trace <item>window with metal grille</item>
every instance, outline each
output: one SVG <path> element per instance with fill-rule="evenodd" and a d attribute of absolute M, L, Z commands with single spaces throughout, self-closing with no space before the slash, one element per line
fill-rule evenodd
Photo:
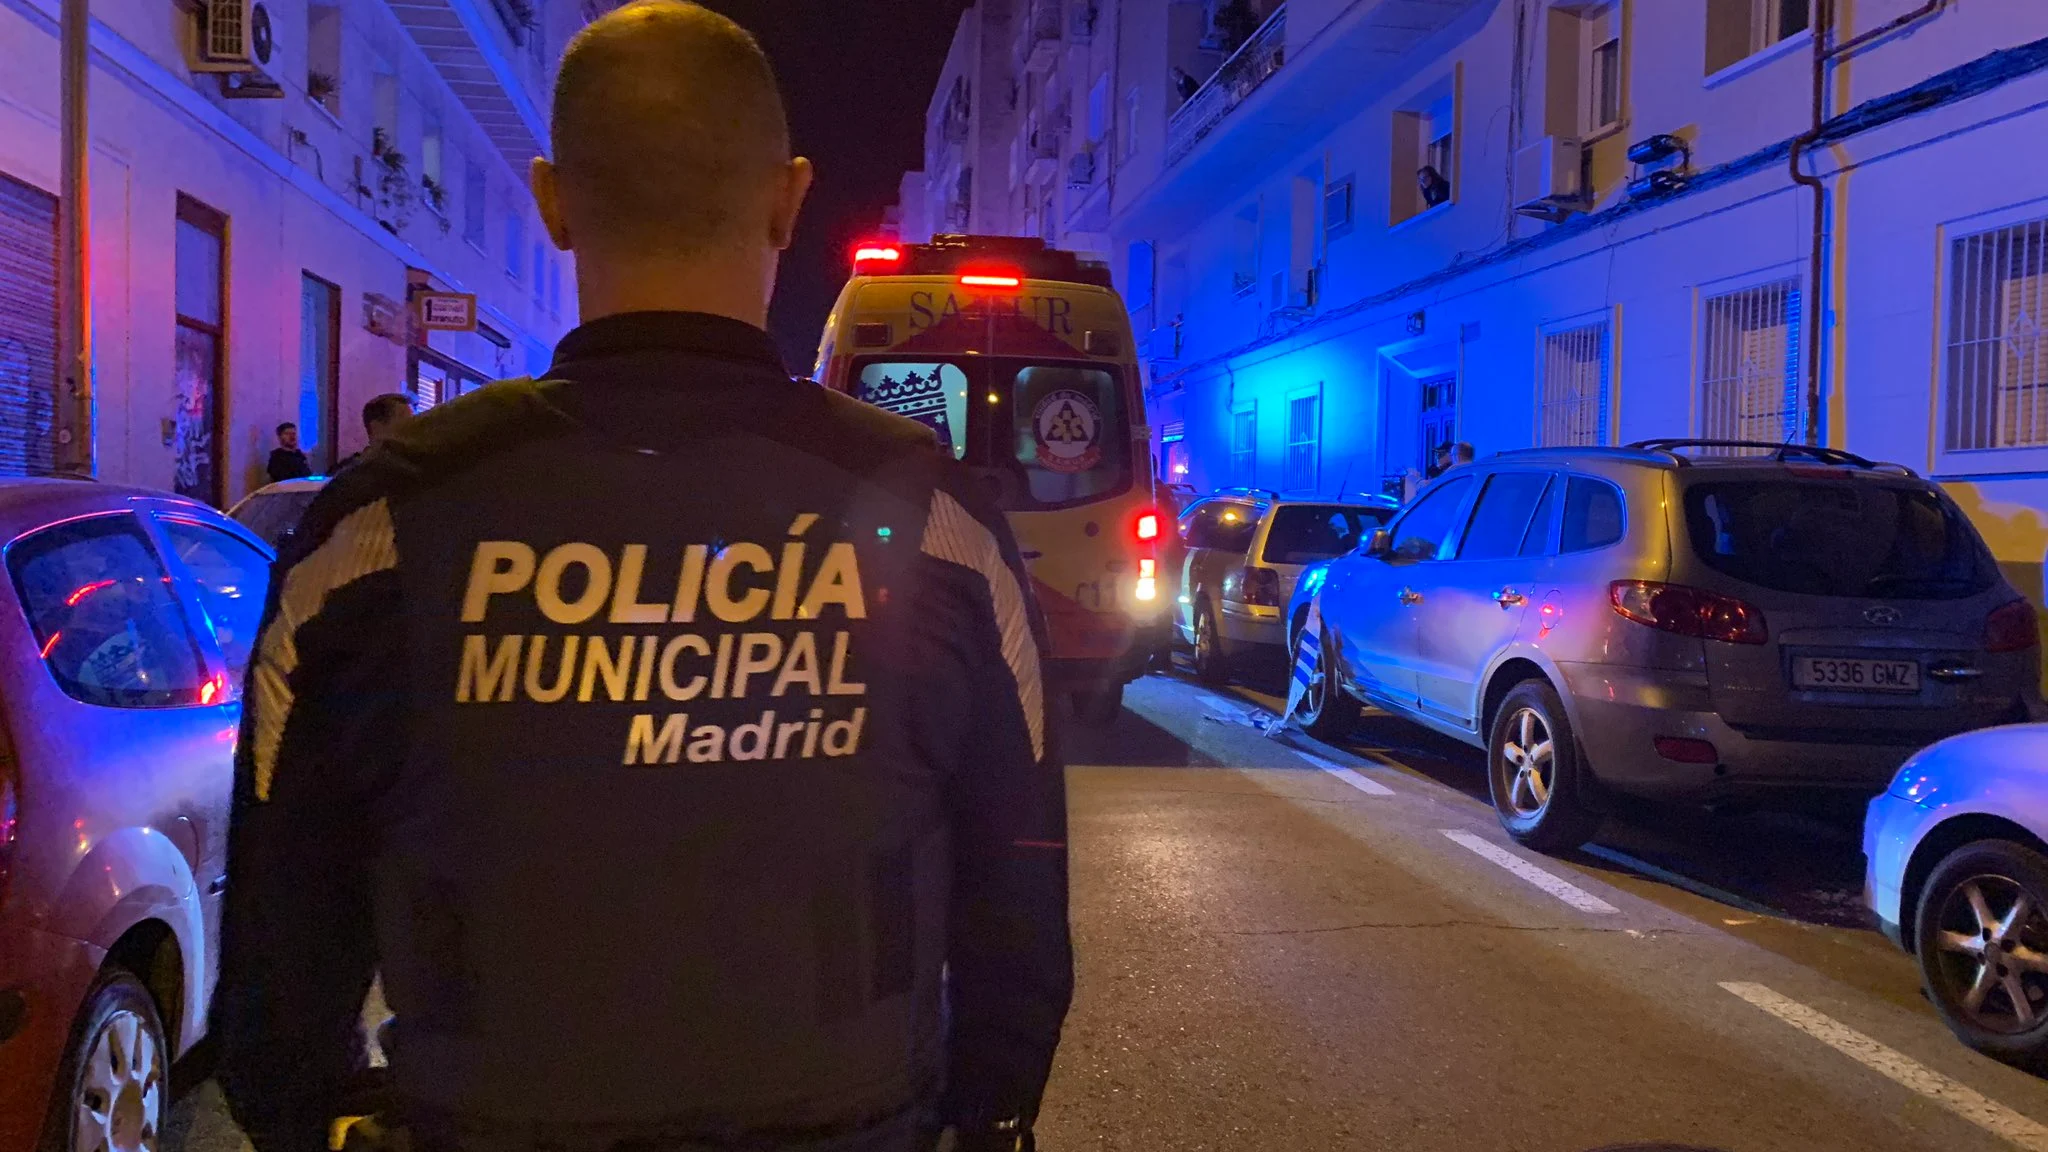
<path fill-rule="evenodd" d="M 1256 439 L 1257 411 L 1255 404 L 1233 411 L 1230 460 L 1232 480 L 1239 485 L 1250 485 L 1256 480 Z"/>
<path fill-rule="evenodd" d="M 1538 446 L 1600 445 L 1608 442 L 1611 342 L 1609 323 L 1603 319 L 1592 323 L 1548 331 L 1543 336 L 1536 403 L 1536 442 Z"/>
<path fill-rule="evenodd" d="M 1701 434 L 1707 438 L 1789 443 L 1801 440 L 1800 367 L 1800 281 L 1791 278 L 1710 296 L 1703 301 L 1701 365 Z"/>
<path fill-rule="evenodd" d="M 1294 491 L 1312 490 L 1317 484 L 1320 453 L 1320 395 L 1319 391 L 1289 398 L 1288 441 L 1286 463 L 1285 488 Z"/>
<path fill-rule="evenodd" d="M 1968 450 L 2048 446 L 2048 316 L 2048 219 L 2039 219 L 1957 239 L 1951 244 L 1950 291 L 1944 400 L 1947 449 Z"/>

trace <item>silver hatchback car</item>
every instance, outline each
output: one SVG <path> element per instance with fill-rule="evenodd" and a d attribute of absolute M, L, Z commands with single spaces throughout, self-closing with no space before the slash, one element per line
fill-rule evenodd
<path fill-rule="evenodd" d="M 1305 566 L 1355 550 L 1373 531 L 1389 522 L 1399 503 L 1381 496 L 1356 500 L 1285 499 L 1272 492 L 1250 489 L 1228 489 L 1185 506 L 1177 518 L 1177 537 L 1183 554 L 1177 577 L 1176 631 L 1179 642 L 1191 648 L 1197 676 L 1211 684 L 1226 681 L 1233 660 L 1263 650 L 1282 655 L 1289 639 L 1282 613 Z"/>
<path fill-rule="evenodd" d="M 1543 850 L 1576 846 L 1596 831 L 1605 790 L 1676 802 L 1726 802 L 1793 787 L 1880 791 L 1910 751 L 1964 730 L 2030 717 L 2039 707 L 2039 636 L 2034 609 L 2002 576 L 1979 534 L 1940 488 L 1909 471 L 1829 449 L 1706 441 L 1651 441 L 1624 448 L 1539 449 L 1504 453 L 1440 476 L 1389 527 L 1357 552 L 1309 571 L 1298 584 L 1288 614 L 1298 660 L 1316 665 L 1303 717 L 1320 736 L 1348 730 L 1364 700 L 1487 750 L 1492 801 L 1511 836 Z M 1302 626 L 1312 599 L 1320 605 L 1319 644 L 1310 653 Z"/>

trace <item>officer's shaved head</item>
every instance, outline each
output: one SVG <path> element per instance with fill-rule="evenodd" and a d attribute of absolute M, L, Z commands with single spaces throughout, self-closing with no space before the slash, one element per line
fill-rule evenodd
<path fill-rule="evenodd" d="M 731 20 L 686 0 L 636 0 L 591 23 L 570 43 L 559 69 L 552 109 L 553 161 L 535 160 L 533 190 L 554 242 L 576 253 L 580 304 L 586 320 L 615 311 L 657 309 L 714 311 L 749 319 L 765 310 L 779 251 L 786 248 L 811 178 L 808 162 L 792 159 L 786 115 L 770 65 L 753 37 Z"/>

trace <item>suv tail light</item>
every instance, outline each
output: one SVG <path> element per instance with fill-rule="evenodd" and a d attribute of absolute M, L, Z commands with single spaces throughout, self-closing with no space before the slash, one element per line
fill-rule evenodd
<path fill-rule="evenodd" d="M 1631 621 L 1680 635 L 1739 644 L 1764 644 L 1769 636 L 1761 611 L 1743 601 L 1689 586 L 1637 580 L 1612 582 L 1609 596 L 1616 612 Z"/>
<path fill-rule="evenodd" d="M 2035 609 L 2028 600 L 2015 600 L 1993 611 L 1986 619 L 1984 645 L 1988 652 L 2012 652 L 2032 649 L 2039 644 L 2039 633 Z"/>
<path fill-rule="evenodd" d="M 1276 570 L 1248 565 L 1226 577 L 1223 592 L 1226 598 L 1234 598 L 1247 605 L 1280 607 L 1279 592 L 1279 576 Z"/>

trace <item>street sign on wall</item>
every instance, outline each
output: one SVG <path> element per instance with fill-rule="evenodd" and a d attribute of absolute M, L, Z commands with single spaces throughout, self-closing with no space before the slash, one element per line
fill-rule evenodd
<path fill-rule="evenodd" d="M 414 295 L 414 302 L 421 325 L 425 330 L 475 332 L 477 324 L 475 294 L 421 292 Z"/>

